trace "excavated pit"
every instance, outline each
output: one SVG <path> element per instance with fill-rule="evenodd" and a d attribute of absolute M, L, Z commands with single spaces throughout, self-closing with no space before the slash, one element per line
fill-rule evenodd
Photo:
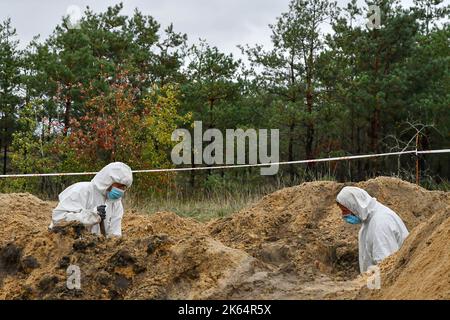
<path fill-rule="evenodd" d="M 82 225 L 75 223 L 63 224 L 51 232 L 47 229 L 52 209 L 57 203 L 43 201 L 29 194 L 0 194 L 0 299 L 386 299 L 433 298 L 448 299 L 450 295 L 450 258 L 447 244 L 450 237 L 450 221 L 448 217 L 450 198 L 449 193 L 429 191 L 395 178 L 381 177 L 364 182 L 352 184 L 363 188 L 401 216 L 411 233 L 401 250 L 382 263 L 382 290 L 366 289 L 366 277 L 358 274 L 357 227 L 343 223 L 334 199 L 344 184 L 327 181 L 311 182 L 280 190 L 264 197 L 257 203 L 230 216 L 203 224 L 191 219 L 182 218 L 171 212 L 162 212 L 146 215 L 130 210 L 125 213 L 123 224 L 123 237 L 119 239 L 106 239 L 89 234 Z M 69 266 L 78 266 L 81 272 L 81 288 L 69 289 L 67 283 Z"/>

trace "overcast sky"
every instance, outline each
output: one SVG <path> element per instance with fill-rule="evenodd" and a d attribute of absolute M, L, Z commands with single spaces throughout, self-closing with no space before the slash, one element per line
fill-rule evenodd
<path fill-rule="evenodd" d="M 201 38 L 225 52 L 230 52 L 239 56 L 238 44 L 261 44 L 270 48 L 270 31 L 268 24 L 273 23 L 281 13 L 287 11 L 289 0 L 123 0 L 124 7 L 123 14 L 132 14 L 136 7 L 145 14 L 151 15 L 164 27 L 173 22 L 175 31 L 186 33 L 191 43 Z M 40 34 L 42 38 L 46 38 L 61 21 L 62 16 L 66 15 L 69 7 L 75 5 L 83 11 L 87 5 L 96 12 L 105 11 L 106 7 L 122 2 L 119 0 L 0 0 L 0 20 L 11 18 L 13 27 L 17 30 L 22 48 L 36 35 Z M 338 0 L 338 3 L 342 6 L 347 4 L 350 0 Z M 413 0 L 403 0 L 402 3 L 408 7 Z M 359 0 L 359 4 L 364 4 L 364 0 Z"/>

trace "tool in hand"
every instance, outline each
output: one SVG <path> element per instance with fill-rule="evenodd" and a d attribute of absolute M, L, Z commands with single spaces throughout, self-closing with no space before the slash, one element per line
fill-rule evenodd
<path fill-rule="evenodd" d="M 102 235 L 106 236 L 105 225 L 104 226 L 104 221 L 106 217 L 106 205 L 101 205 L 97 207 L 97 212 L 100 217 L 101 217 L 101 221 L 99 222 L 100 230 L 102 234 Z"/>

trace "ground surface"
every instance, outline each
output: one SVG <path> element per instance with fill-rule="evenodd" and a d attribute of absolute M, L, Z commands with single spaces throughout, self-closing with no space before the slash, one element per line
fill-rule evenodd
<path fill-rule="evenodd" d="M 395 178 L 380 177 L 356 185 L 363 188 L 401 216 L 411 233 L 401 250 L 381 264 L 381 290 L 367 290 L 365 276 L 357 275 L 357 227 L 343 223 L 334 199 L 343 185 L 335 182 L 312 182 L 280 190 L 261 199 L 258 203 L 226 218 L 203 223 L 180 217 L 170 212 L 159 212 L 149 216 L 130 210 L 125 213 L 122 239 L 104 239 L 89 234 L 78 224 L 67 224 L 50 233 L 47 228 L 54 203 L 45 202 L 29 194 L 0 194 L 0 299 L 374 299 L 411 299 L 415 298 L 450 299 L 450 252 L 448 248 L 450 237 L 450 193 L 432 192 Z M 81 271 L 81 290 L 68 290 L 66 283 L 67 277 L 66 270 L 69 265 L 78 265 Z"/>

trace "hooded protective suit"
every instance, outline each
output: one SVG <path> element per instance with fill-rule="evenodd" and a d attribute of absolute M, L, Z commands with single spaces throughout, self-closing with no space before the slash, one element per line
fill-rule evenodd
<path fill-rule="evenodd" d="M 376 200 L 376 198 L 370 196 L 365 190 L 355 187 L 344 187 L 337 196 L 336 201 L 348 209 L 362 220 L 362 226 L 359 232 L 359 264 L 361 272 L 366 272 L 370 266 L 375 265 L 385 258 L 398 250 L 409 233 L 401 218 L 393 211 Z"/>
<path fill-rule="evenodd" d="M 99 222 L 100 224 L 101 219 L 97 212 L 97 206 L 106 205 L 106 217 L 104 221 L 105 231 L 107 236 L 121 236 L 121 222 L 123 215 L 123 208 L 121 199 L 115 200 L 111 200 L 107 198 L 107 189 L 114 183 L 119 183 L 130 187 L 132 183 L 132 172 L 129 166 L 120 162 L 115 162 L 109 164 L 96 174 L 94 178 L 89 182 L 79 182 L 65 189 L 59 196 L 59 205 L 53 210 L 52 217 L 52 221 L 49 228 L 51 229 L 54 225 L 61 221 L 78 221 L 82 223 L 91 230 L 92 233 L 101 234 Z"/>

